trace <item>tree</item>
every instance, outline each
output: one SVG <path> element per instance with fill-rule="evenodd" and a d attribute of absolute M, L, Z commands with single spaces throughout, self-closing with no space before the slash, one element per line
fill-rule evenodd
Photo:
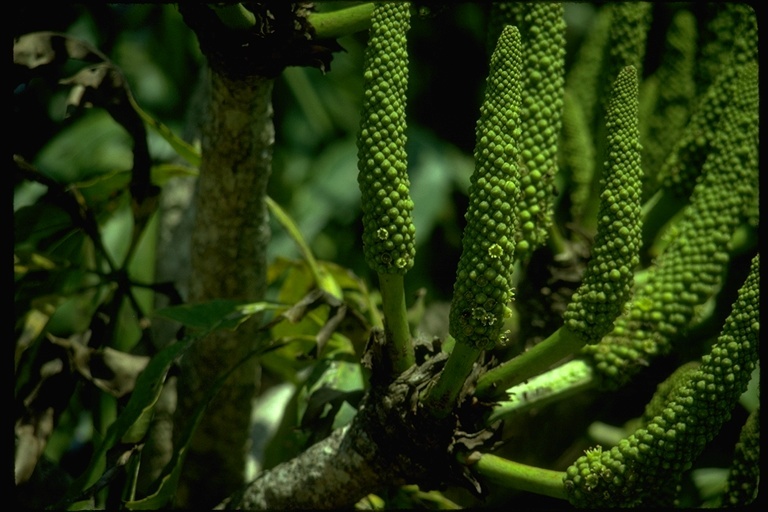
<path fill-rule="evenodd" d="M 452 507 L 517 500 L 590 506 L 702 505 L 751 502 L 756 494 L 754 418 L 747 423 L 730 474 L 710 468 L 730 467 L 739 427 L 760 408 L 748 385 L 758 374 L 757 32 L 755 11 L 743 4 L 610 4 L 506 3 L 435 8 L 404 3 L 319 4 L 269 2 L 231 5 L 127 6 L 83 9 L 65 34 L 19 25 L 14 44 L 14 115 L 36 129 L 14 136 L 16 480 L 20 504 L 30 506 L 162 507 L 319 508 L 358 506 Z M 153 268 L 161 207 L 185 175 L 196 183 L 188 276 L 158 281 Z M 152 109 L 146 75 L 176 80 L 179 113 L 195 112 L 191 72 L 205 62 L 200 123 L 185 140 L 158 118 L 176 122 L 167 96 Z M 88 26 L 119 22 L 125 31 L 96 45 L 74 36 Z M 83 424 L 92 428 L 81 462 L 68 461 Z M 70 119 L 51 121 L 46 109 L 66 104 Z M 572 40 L 565 27 L 578 27 L 581 14 L 590 20 Z M 272 398 L 290 396 L 263 420 Z M 250 429 L 273 424 L 268 441 Z M 130 44 L 157 45 L 151 58 Z M 257 452 L 259 469 L 249 474 L 251 452 Z M 65 102 L 55 93 L 58 85 L 70 91 Z M 455 117 L 458 133 L 442 126 Z M 538 428 L 539 421 L 569 428 Z M 286 246 L 299 258 L 282 257 Z"/>

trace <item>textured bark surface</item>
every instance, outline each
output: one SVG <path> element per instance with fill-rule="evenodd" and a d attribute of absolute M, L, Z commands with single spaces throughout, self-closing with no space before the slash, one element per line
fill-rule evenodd
<path fill-rule="evenodd" d="M 191 278 L 188 302 L 195 303 L 215 299 L 257 300 L 263 298 L 266 275 L 266 250 L 269 234 L 265 195 L 270 172 L 274 133 L 271 102 L 273 80 L 257 76 L 230 78 L 214 70 L 210 75 L 210 99 L 202 130 L 202 160 L 195 207 L 196 213 L 191 252 Z M 251 405 L 258 383 L 258 366 L 255 358 L 233 374 L 209 406 L 189 448 L 175 503 L 182 507 L 210 507 L 242 485 L 248 448 Z M 181 361 L 175 431 L 181 432 L 185 422 L 215 379 L 255 347 L 257 340 L 252 325 L 244 324 L 236 331 L 216 332 L 195 344 Z"/>
<path fill-rule="evenodd" d="M 350 508 L 362 498 L 383 486 L 417 482 L 424 489 L 434 488 L 447 482 L 458 483 L 456 477 L 458 466 L 450 452 L 458 425 L 455 415 L 441 420 L 433 417 L 419 405 L 418 397 L 430 384 L 445 361 L 444 354 L 430 359 L 420 366 L 413 366 L 388 385 L 384 382 L 375 382 L 363 401 L 354 420 L 349 426 L 339 429 L 298 456 L 265 472 L 242 490 L 234 494 L 217 508 L 259 510 L 280 510 L 295 509 L 308 510 Z"/>
<path fill-rule="evenodd" d="M 436 418 L 420 404 L 419 398 L 434 381 L 445 362 L 445 353 L 432 357 L 419 366 L 413 366 L 388 384 L 377 377 L 385 377 L 374 371 L 371 388 L 363 400 L 355 418 L 349 426 L 337 430 L 296 457 L 263 473 L 255 480 L 226 500 L 217 508 L 259 510 L 311 510 L 349 508 L 361 499 L 385 486 L 416 483 L 424 490 L 441 488 L 447 485 L 462 485 L 476 492 L 480 491 L 478 483 L 465 467 L 456 462 L 455 449 L 472 449 L 485 443 L 494 434 L 493 429 L 467 434 L 462 419 L 474 424 L 472 414 L 453 414 L 441 419 Z"/>

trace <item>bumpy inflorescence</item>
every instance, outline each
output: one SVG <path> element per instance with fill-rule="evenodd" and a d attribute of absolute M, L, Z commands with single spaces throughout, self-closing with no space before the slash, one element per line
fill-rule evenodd
<path fill-rule="evenodd" d="M 606 48 L 608 44 L 611 24 L 612 14 L 608 6 L 603 6 L 597 12 L 593 21 L 585 35 L 585 39 L 578 49 L 575 60 L 566 77 L 566 88 L 573 101 L 579 105 L 579 109 L 584 117 L 584 123 L 588 127 L 589 136 L 592 137 L 596 124 L 596 118 L 600 115 L 601 89 L 600 74 L 606 59 Z"/>
<path fill-rule="evenodd" d="M 515 27 L 507 26 L 503 30 L 491 59 L 487 87 L 476 130 L 475 169 L 471 178 L 465 228 L 450 314 L 450 333 L 457 341 L 481 349 L 492 347 L 499 337 L 505 310 L 512 295 L 511 277 L 515 247 L 514 237 L 518 224 L 514 211 L 516 201 L 519 196 L 518 151 L 516 140 L 520 135 L 519 122 L 522 59 L 520 33 Z"/>
<path fill-rule="evenodd" d="M 604 120 L 611 94 L 611 89 L 614 81 L 623 68 L 631 65 L 637 70 L 638 76 L 642 76 L 642 69 L 645 53 L 647 34 L 651 19 L 651 4 L 647 2 L 616 2 L 607 4 L 602 8 L 610 19 L 607 23 L 608 34 L 602 45 L 594 50 L 603 52 L 598 56 L 600 68 L 591 70 L 600 74 L 596 77 L 584 77 L 594 82 L 598 96 L 590 99 L 596 101 L 590 113 L 585 102 L 583 112 L 594 124 L 592 128 L 593 139 L 595 143 L 596 165 L 594 171 L 597 176 L 602 175 L 602 167 L 606 158 Z M 593 179 L 590 184 L 589 197 L 580 213 L 583 227 L 588 231 L 596 230 L 598 200 L 597 202 L 599 180 Z M 577 91 L 586 86 L 577 86 L 572 89 Z M 572 72 L 568 80 L 575 78 Z"/>
<path fill-rule="evenodd" d="M 644 132 L 641 125 L 641 135 L 643 142 L 642 162 L 649 196 L 656 186 L 655 179 L 663 162 L 680 136 L 688 120 L 691 108 L 696 92 L 694 77 L 696 58 L 696 19 L 690 11 L 682 10 L 675 14 L 667 34 L 661 62 L 653 77 L 654 88 L 656 92 L 653 104 L 653 110 Z"/>
<path fill-rule="evenodd" d="M 603 172 L 597 232 L 590 260 L 582 283 L 573 296 L 564 314 L 564 323 L 567 329 L 578 336 L 586 343 L 596 343 L 613 328 L 614 322 L 631 296 L 634 270 L 639 261 L 638 253 L 640 245 L 641 185 L 640 149 L 638 125 L 638 77 L 634 67 L 630 66 L 622 70 L 615 82 L 607 112 L 606 125 L 608 135 L 607 150 L 607 164 Z"/>
<path fill-rule="evenodd" d="M 557 165 L 557 144 L 562 122 L 565 45 L 565 26 L 562 3 L 540 3 L 511 3 L 519 9 L 517 26 L 520 30 L 524 48 L 523 99 L 520 114 L 520 124 L 522 135 L 518 141 L 520 150 L 520 182 L 521 194 L 517 207 L 520 229 L 516 243 L 516 253 L 522 258 L 545 242 L 553 219 L 552 204 L 555 193 L 553 181 Z"/>
<path fill-rule="evenodd" d="M 745 23 L 756 23 L 756 14 L 754 9 L 748 2 L 708 2 L 702 5 L 703 9 L 698 12 L 700 31 L 699 54 L 695 80 L 697 88 L 697 95 L 703 95 L 725 69 L 732 57 L 732 50 L 741 43 L 736 39 L 743 39 L 745 28 Z"/>
<path fill-rule="evenodd" d="M 571 203 L 571 215 L 579 224 L 585 213 L 595 172 L 595 148 L 593 138 L 596 123 L 595 119 L 599 111 L 599 91 L 598 82 L 604 59 L 604 50 L 608 40 L 611 17 L 608 9 L 602 8 L 597 13 L 592 25 L 587 32 L 584 42 L 579 48 L 575 61 L 566 78 L 562 118 L 563 128 L 559 145 L 560 171 L 570 180 L 568 191 Z"/>
<path fill-rule="evenodd" d="M 562 123 L 565 48 L 565 26 L 562 3 L 493 2 L 489 22 L 489 38 L 499 34 L 503 25 L 515 25 L 520 32 L 523 45 L 523 84 L 520 117 L 521 136 L 518 141 L 520 152 L 520 198 L 516 207 L 520 225 L 516 238 L 516 259 L 523 258 L 546 241 L 553 220 L 552 201 L 555 196 L 554 177 L 557 166 L 557 145 Z"/>
<path fill-rule="evenodd" d="M 659 180 L 661 187 L 673 195 L 682 198 L 687 198 L 690 194 L 704 162 L 721 130 L 720 124 L 724 112 L 732 102 L 734 95 L 738 93 L 739 76 L 745 66 L 757 62 L 757 45 L 758 33 L 756 16 L 748 5 L 732 6 L 728 10 L 742 13 L 739 19 L 735 37 L 727 59 L 723 63 L 712 84 L 699 99 L 688 124 L 660 169 Z"/>
<path fill-rule="evenodd" d="M 407 172 L 405 104 L 408 79 L 408 60 L 406 35 L 410 22 L 409 3 L 386 3 L 376 4 L 372 15 L 370 35 L 364 58 L 364 96 L 360 130 L 358 138 L 358 181 L 362 196 L 364 253 L 368 265 L 379 274 L 403 274 L 413 266 L 415 251 L 415 230 L 412 220 L 413 203 L 409 193 L 410 184 Z"/>
<path fill-rule="evenodd" d="M 760 408 L 756 407 L 749 415 L 742 429 L 735 449 L 734 458 L 726 485 L 722 505 L 727 506 L 742 506 L 752 504 L 757 496 L 760 477 Z"/>
<path fill-rule="evenodd" d="M 656 416 L 662 413 L 675 389 L 688 380 L 700 367 L 700 361 L 690 361 L 677 368 L 672 374 L 659 384 L 653 396 L 646 406 L 640 421 L 644 427 Z"/>
<path fill-rule="evenodd" d="M 610 449 L 603 452 L 600 448 L 590 450 L 567 469 L 564 484 L 572 504 L 582 507 L 630 507 L 655 502 L 655 494 L 660 487 L 665 487 L 690 467 L 692 462 L 715 436 L 723 423 L 729 418 L 733 405 L 746 388 L 758 359 L 759 313 L 759 255 L 753 259 L 750 271 L 719 337 L 709 353 L 702 358 L 701 366 L 671 392 L 664 408 L 645 425 Z"/>
<path fill-rule="evenodd" d="M 754 197 L 758 182 L 758 126 L 759 122 L 757 64 L 743 68 L 739 90 L 723 114 L 719 133 L 702 171 L 702 175 L 691 196 L 690 202 L 670 235 L 669 244 L 648 270 L 647 283 L 637 290 L 625 313 L 617 319 L 615 327 L 599 344 L 585 346 L 582 353 L 593 359 L 596 368 L 603 377 L 603 386 L 617 389 L 654 356 L 668 351 L 672 340 L 682 335 L 702 305 L 718 291 L 723 272 L 729 260 L 729 242 L 736 228 L 745 221 L 746 207 Z"/>
<path fill-rule="evenodd" d="M 606 6 L 611 12 L 611 21 L 607 46 L 605 50 L 607 54 L 605 65 L 603 69 L 603 85 L 605 93 L 614 78 L 625 66 L 634 66 L 639 76 L 643 75 L 643 65 L 648 31 L 650 27 L 652 15 L 652 2 L 618 2 L 611 3 Z M 603 98 L 608 99 L 610 95 L 606 94 Z"/>

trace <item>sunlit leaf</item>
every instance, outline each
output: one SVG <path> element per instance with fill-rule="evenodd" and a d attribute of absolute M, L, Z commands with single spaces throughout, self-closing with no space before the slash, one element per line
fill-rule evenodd
<path fill-rule="evenodd" d="M 344 415 L 337 419 L 337 415 L 342 411 L 342 405 L 346 403 L 355 408 L 362 396 L 362 392 L 365 386 L 361 366 L 357 363 L 334 360 L 322 360 L 315 367 L 305 383 L 299 391 L 299 408 L 300 426 L 307 429 L 311 430 L 314 441 L 330 433 L 333 428 L 343 426 L 354 417 L 354 412 L 344 407 Z"/>

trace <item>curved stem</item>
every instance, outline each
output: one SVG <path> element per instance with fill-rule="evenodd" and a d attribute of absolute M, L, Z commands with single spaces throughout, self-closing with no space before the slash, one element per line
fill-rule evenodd
<path fill-rule="evenodd" d="M 585 346 L 583 342 L 563 326 L 545 340 L 525 352 L 484 374 L 479 378 L 476 390 L 477 397 L 489 398 L 504 392 L 508 388 L 529 378 L 540 374 L 554 364 Z"/>
<path fill-rule="evenodd" d="M 256 22 L 254 14 L 248 10 L 240 3 L 228 5 L 213 5 L 214 11 L 221 21 L 228 27 L 237 30 L 245 30 L 254 26 Z"/>
<path fill-rule="evenodd" d="M 384 316 L 384 325 L 389 353 L 393 368 L 396 374 L 402 373 L 415 363 L 414 351 L 407 319 L 403 279 L 403 274 L 389 274 L 379 273 L 380 290 L 382 297 L 382 308 Z"/>
<path fill-rule="evenodd" d="M 492 481 L 502 485 L 507 488 L 518 489 L 565 500 L 567 496 L 563 480 L 565 473 L 531 466 L 509 460 L 490 454 L 482 454 L 479 459 L 471 466 L 476 472 Z"/>
<path fill-rule="evenodd" d="M 369 29 L 371 17 L 375 3 L 369 2 L 351 7 L 328 12 L 315 12 L 311 13 L 307 16 L 307 20 L 314 29 L 316 39 L 334 39 L 357 32 Z"/>
<path fill-rule="evenodd" d="M 265 199 L 269 211 L 283 227 L 291 238 L 296 244 L 306 263 L 309 270 L 312 275 L 316 285 L 323 290 L 340 299 L 342 298 L 342 292 L 338 284 L 335 280 L 324 271 L 317 261 L 295 222 L 282 207 L 268 196 Z"/>

